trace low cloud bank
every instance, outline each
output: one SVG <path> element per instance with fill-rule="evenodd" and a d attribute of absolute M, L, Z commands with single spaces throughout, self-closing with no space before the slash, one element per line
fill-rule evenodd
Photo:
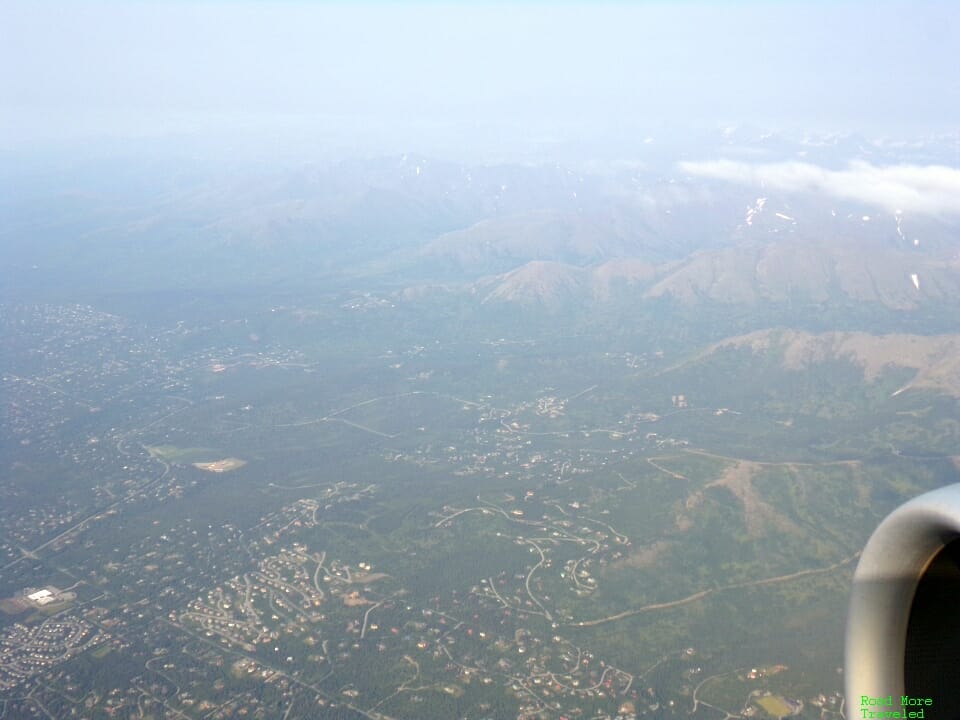
<path fill-rule="evenodd" d="M 942 165 L 920 166 L 914 165 L 874 166 L 864 162 L 852 162 L 845 170 L 832 170 L 808 163 L 794 162 L 756 164 L 725 160 L 704 162 L 682 162 L 678 165 L 682 171 L 692 175 L 774 188 L 779 190 L 821 192 L 841 198 L 861 201 L 879 206 L 890 211 L 915 212 L 934 215 L 960 215 L 960 170 Z"/>

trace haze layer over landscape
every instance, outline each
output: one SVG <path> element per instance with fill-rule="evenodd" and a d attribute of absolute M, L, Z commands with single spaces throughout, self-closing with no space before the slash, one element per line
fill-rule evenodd
<path fill-rule="evenodd" d="M 0 718 L 688 718 L 844 718 L 842 636 L 851 576 L 864 542 L 881 518 L 910 496 L 957 481 L 960 464 L 960 147 L 956 9 L 939 3 L 346 4 L 277 2 L 11 3 L 0 8 L 0 374 Z"/>

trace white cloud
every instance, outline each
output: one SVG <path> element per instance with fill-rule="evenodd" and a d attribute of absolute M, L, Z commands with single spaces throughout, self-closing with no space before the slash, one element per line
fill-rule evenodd
<path fill-rule="evenodd" d="M 845 170 L 832 170 L 808 163 L 794 162 L 756 164 L 725 160 L 704 162 L 681 162 L 680 169 L 688 174 L 790 191 L 822 192 L 840 198 L 861 201 L 892 211 L 917 212 L 927 214 L 960 214 L 960 170 L 946 166 L 899 165 L 880 167 L 863 162 L 851 162 Z"/>

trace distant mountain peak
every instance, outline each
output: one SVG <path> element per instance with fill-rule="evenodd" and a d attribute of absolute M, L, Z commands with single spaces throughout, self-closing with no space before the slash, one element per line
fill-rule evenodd
<path fill-rule="evenodd" d="M 553 261 L 531 261 L 516 269 L 497 277 L 479 281 L 478 286 L 488 285 L 491 289 L 484 294 L 483 303 L 494 302 L 508 302 L 555 307 L 583 292 L 586 272 L 577 267 Z"/>

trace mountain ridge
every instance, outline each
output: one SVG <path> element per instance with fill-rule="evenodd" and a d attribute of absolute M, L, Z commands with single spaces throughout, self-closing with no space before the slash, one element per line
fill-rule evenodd
<path fill-rule="evenodd" d="M 859 331 L 814 333 L 784 328 L 757 330 L 711 344 L 690 363 L 704 359 L 726 349 L 747 349 L 756 354 L 779 354 L 781 367 L 788 370 L 800 371 L 817 364 L 836 359 L 846 359 L 861 367 L 865 383 L 875 382 L 887 368 L 904 368 L 916 371 L 916 375 L 906 384 L 893 393 L 894 396 L 913 389 L 927 389 L 960 398 L 960 334 L 922 335 L 900 333 L 879 335 Z"/>

